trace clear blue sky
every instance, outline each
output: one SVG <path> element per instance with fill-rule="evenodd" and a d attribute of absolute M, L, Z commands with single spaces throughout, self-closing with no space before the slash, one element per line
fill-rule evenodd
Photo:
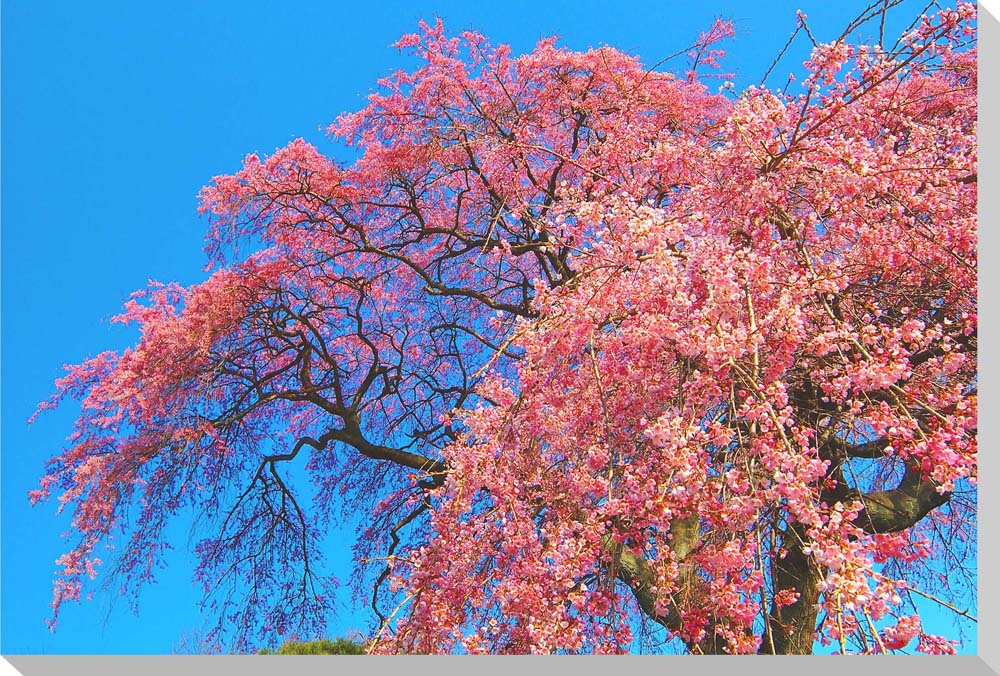
<path fill-rule="evenodd" d="M 165 653 L 200 624 L 183 527 L 158 585 L 145 589 L 138 617 L 120 602 L 108 610 L 114 594 L 100 591 L 92 602 L 64 607 L 56 634 L 46 629 L 55 559 L 64 549 L 60 536 L 69 520 L 55 517 L 52 503 L 30 509 L 26 496 L 71 428 L 72 410 L 49 413 L 30 429 L 26 421 L 38 402 L 49 395 L 63 363 L 75 363 L 105 349 L 126 347 L 134 335 L 108 323 L 129 293 L 153 279 L 191 283 L 202 280 L 204 223 L 196 213 L 196 193 L 213 175 L 235 171 L 248 152 L 268 153 L 299 136 L 336 153 L 320 131 L 342 111 L 357 110 L 377 79 L 406 62 L 390 44 L 422 19 L 440 16 L 451 31 L 474 28 L 522 53 L 541 37 L 556 34 L 572 49 L 609 44 L 654 63 L 689 43 L 719 15 L 736 21 L 737 38 L 729 44 L 725 70 L 735 71 L 737 88 L 757 82 L 794 28 L 796 8 L 805 10 L 818 38 L 834 37 L 867 1 L 802 0 L 701 2 L 658 0 L 613 4 L 588 0 L 486 3 L 452 2 L 208 2 L 180 0 L 171 3 L 4 0 L 2 8 L 2 421 L 2 601 L 0 647 L 3 653 Z M 331 629 L 334 634 L 368 626 L 368 619 L 347 609 Z M 782 79 L 804 59 L 801 48 L 776 70 Z M 330 552 L 336 569 L 345 570 L 346 553 Z"/>

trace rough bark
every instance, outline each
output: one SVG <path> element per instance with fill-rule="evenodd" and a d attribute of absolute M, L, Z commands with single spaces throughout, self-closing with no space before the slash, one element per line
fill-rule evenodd
<path fill-rule="evenodd" d="M 818 611 L 819 591 L 818 584 L 824 578 L 824 573 L 812 557 L 804 552 L 805 530 L 801 524 L 794 524 L 787 531 L 783 543 L 784 557 L 772 559 L 771 572 L 775 593 L 785 590 L 797 592 L 799 596 L 795 602 L 785 606 L 779 606 L 773 602 L 766 618 L 767 626 L 759 652 L 765 654 L 812 654 Z"/>

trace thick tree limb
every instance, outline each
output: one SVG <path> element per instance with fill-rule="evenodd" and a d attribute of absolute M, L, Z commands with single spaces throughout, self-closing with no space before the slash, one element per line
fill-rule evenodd
<path fill-rule="evenodd" d="M 822 457 L 837 457 L 874 459 L 883 457 L 885 449 L 889 447 L 889 441 L 885 438 L 857 444 L 851 444 L 838 437 L 832 436 L 825 441 Z"/>
<path fill-rule="evenodd" d="M 772 602 L 767 618 L 769 640 L 761 643 L 759 654 L 811 654 L 818 612 L 819 590 L 818 583 L 823 579 L 824 573 L 809 554 L 804 553 L 805 528 L 800 524 L 794 524 L 786 531 L 781 548 L 786 552 L 783 558 L 774 557 L 771 562 L 771 572 L 775 593 L 786 590 L 796 592 L 799 596 L 793 603 L 782 606 Z"/>
<path fill-rule="evenodd" d="M 665 612 L 658 612 L 657 608 L 660 597 L 652 591 L 658 584 L 656 571 L 645 558 L 633 552 L 627 547 L 619 548 L 615 571 L 617 578 L 629 587 L 642 611 L 651 619 L 673 633 L 680 633 L 683 627 L 682 608 L 695 606 L 703 601 L 708 593 L 695 565 L 685 559 L 698 546 L 700 520 L 696 513 L 688 517 L 674 520 L 670 530 L 671 535 L 670 546 L 679 563 L 678 587 L 665 606 Z M 708 654 L 721 653 L 724 643 L 717 638 L 715 619 L 710 617 L 704 638 L 699 643 L 687 642 L 688 648 L 692 653 Z M 614 551 L 613 538 L 607 534 L 602 542 L 605 551 Z"/>
<path fill-rule="evenodd" d="M 895 532 L 912 527 L 934 509 L 946 503 L 952 497 L 950 492 L 940 493 L 936 482 L 925 476 L 914 462 L 907 462 L 906 471 L 898 487 L 892 490 L 867 493 L 855 492 L 865 507 L 853 522 L 869 534 Z"/>
<path fill-rule="evenodd" d="M 405 467 L 428 473 L 439 479 L 436 483 L 440 483 L 443 479 L 448 470 L 447 465 L 440 461 L 418 454 L 369 442 L 360 431 L 360 424 L 356 414 L 344 414 L 344 427 L 340 430 L 334 430 L 329 433 L 334 440 L 350 445 L 363 455 L 373 459 L 387 461 Z"/>

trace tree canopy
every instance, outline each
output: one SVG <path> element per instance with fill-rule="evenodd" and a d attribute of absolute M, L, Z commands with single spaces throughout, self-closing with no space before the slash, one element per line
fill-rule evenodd
<path fill-rule="evenodd" d="M 321 639 L 303 642 L 289 641 L 281 645 L 276 652 L 265 649 L 258 652 L 258 654 L 269 655 L 273 654 L 282 655 L 365 655 L 365 648 L 363 644 L 342 637 L 333 640 Z"/>
<path fill-rule="evenodd" d="M 713 66 L 733 26 L 720 20 L 691 47 L 689 70 L 672 75 L 608 47 L 575 53 L 548 39 L 520 57 L 470 31 L 451 37 L 438 22 L 398 41 L 419 66 L 387 76 L 362 110 L 339 117 L 328 132 L 360 151 L 352 164 L 340 163 L 301 140 L 212 181 L 200 195 L 209 230 L 210 276 L 195 286 L 157 285 L 136 293 L 116 320 L 139 328 L 138 343 L 71 367 L 45 408 L 76 398 L 83 408 L 67 446 L 50 460 L 33 501 L 55 496 L 73 511 L 73 547 L 59 560 L 52 619 L 98 572 L 105 543 L 115 537 L 116 552 L 103 573 L 131 594 L 154 575 L 172 518 L 184 510 L 199 516 L 198 569 L 208 604 L 240 650 L 275 635 L 320 635 L 337 593 L 322 565 L 324 532 L 352 515 L 362 515 L 354 589 L 371 599 L 373 652 L 619 652 L 668 638 L 691 653 L 810 653 L 818 642 L 857 652 L 953 651 L 952 641 L 923 632 L 913 594 L 953 607 L 974 559 L 977 462 L 977 175 L 975 5 L 963 3 L 917 20 L 897 42 L 857 40 L 897 2 L 874 3 L 832 44 L 815 44 L 802 81 L 786 88 L 713 93 L 697 70 Z M 309 485 L 288 478 L 295 462 L 307 469 Z"/>

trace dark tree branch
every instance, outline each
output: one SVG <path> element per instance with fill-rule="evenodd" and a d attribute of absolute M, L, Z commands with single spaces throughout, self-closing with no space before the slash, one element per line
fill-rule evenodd
<path fill-rule="evenodd" d="M 765 654 L 812 654 L 818 611 L 819 593 L 819 582 L 824 578 L 824 573 L 809 554 L 802 551 L 805 540 L 805 527 L 800 524 L 794 524 L 786 530 L 782 543 L 783 557 L 772 557 L 771 562 L 771 572 L 775 593 L 782 591 L 791 591 L 798 594 L 797 600 L 787 605 L 782 605 L 772 602 L 770 611 L 765 619 L 768 624 L 769 641 L 761 644 L 759 652 Z"/>
<path fill-rule="evenodd" d="M 344 415 L 344 428 L 340 430 L 332 430 L 328 433 L 332 439 L 350 445 L 363 455 L 373 459 L 387 461 L 405 467 L 428 473 L 436 478 L 440 477 L 435 483 L 441 483 L 448 471 L 447 465 L 440 461 L 418 454 L 372 443 L 365 438 L 361 432 L 358 418 L 355 413 L 347 412 Z"/>
<path fill-rule="evenodd" d="M 884 456 L 884 451 L 889 445 L 888 439 L 880 439 L 858 444 L 851 444 L 838 437 L 832 435 L 824 442 L 824 447 L 821 451 L 821 457 L 858 458 L 876 459 Z"/>
<path fill-rule="evenodd" d="M 952 493 L 938 491 L 938 484 L 928 477 L 925 477 L 916 463 L 909 461 L 906 465 L 906 471 L 898 487 L 892 490 L 861 493 L 855 492 L 866 508 L 853 521 L 868 534 L 896 532 L 912 527 L 934 509 L 943 505 L 949 501 Z"/>

